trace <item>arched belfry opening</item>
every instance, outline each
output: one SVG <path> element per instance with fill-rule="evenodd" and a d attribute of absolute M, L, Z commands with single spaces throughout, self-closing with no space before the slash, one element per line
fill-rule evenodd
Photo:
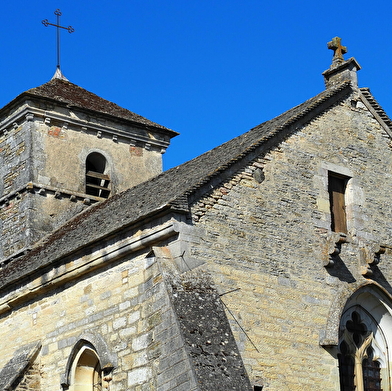
<path fill-rule="evenodd" d="M 101 154 L 97 152 L 93 152 L 88 155 L 86 159 L 86 194 L 102 198 L 108 198 L 110 194 L 110 178 L 108 174 L 108 166 L 106 158 Z"/>

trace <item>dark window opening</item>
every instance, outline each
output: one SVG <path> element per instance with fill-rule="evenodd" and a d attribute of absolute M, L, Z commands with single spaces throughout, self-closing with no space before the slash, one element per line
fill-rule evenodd
<path fill-rule="evenodd" d="M 354 311 L 351 315 L 351 319 L 347 320 L 345 327 L 346 340 L 342 341 L 339 347 L 338 361 L 339 365 L 340 387 L 340 391 L 355 391 L 357 388 L 366 391 L 382 391 L 381 384 L 382 383 L 380 362 L 376 360 L 371 343 L 373 339 L 373 335 L 361 318 L 358 312 Z"/>
<path fill-rule="evenodd" d="M 347 321 L 346 326 L 347 330 L 352 334 L 353 343 L 354 342 L 358 348 L 361 346 L 364 341 L 364 338 L 367 336 L 368 332 L 366 325 L 362 322 L 359 314 L 355 311 L 351 314 L 351 319 Z"/>
<path fill-rule="evenodd" d="M 346 212 L 345 195 L 347 183 L 349 178 L 341 175 L 329 172 L 328 177 L 328 187 L 330 203 L 331 221 L 331 227 L 332 231 L 336 232 L 340 232 L 347 233 L 347 225 Z"/>
<path fill-rule="evenodd" d="M 374 360 L 373 354 L 373 350 L 370 346 L 367 350 L 367 356 L 362 362 L 363 373 L 364 391 L 382 391 L 381 384 L 380 366 L 379 362 Z"/>
<path fill-rule="evenodd" d="M 110 178 L 105 172 L 107 168 L 107 164 L 106 160 L 104 156 L 98 153 L 94 152 L 89 155 L 86 160 L 86 194 L 91 195 L 98 197 L 104 198 L 108 198 L 110 193 Z"/>
<path fill-rule="evenodd" d="M 341 352 L 338 356 L 339 367 L 340 381 L 340 391 L 355 391 L 354 376 L 355 378 L 354 371 L 354 360 L 349 351 L 347 344 L 343 341 L 340 347 Z"/>

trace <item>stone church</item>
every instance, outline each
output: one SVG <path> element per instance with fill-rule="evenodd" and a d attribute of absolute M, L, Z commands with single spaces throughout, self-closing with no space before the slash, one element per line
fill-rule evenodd
<path fill-rule="evenodd" d="M 22 93 L 0 110 L 0 341 L 0 391 L 126 391 L 199 391 L 392 390 L 392 205 L 389 194 L 392 187 L 392 122 L 367 88 L 358 87 L 357 76 L 360 66 L 354 58 L 344 59 L 346 49 L 336 37 L 327 45 L 334 52 L 331 66 L 323 73 L 326 89 L 305 102 L 198 157 L 162 173 L 162 155 L 177 133 L 101 98 L 72 83 L 58 73 L 48 83 Z"/>

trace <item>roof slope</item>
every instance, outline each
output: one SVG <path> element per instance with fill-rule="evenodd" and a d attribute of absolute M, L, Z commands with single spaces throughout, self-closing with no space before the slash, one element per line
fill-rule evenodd
<path fill-rule="evenodd" d="M 389 128 L 392 132 L 392 121 L 380 105 L 376 100 L 371 93 L 369 88 L 360 88 L 360 90 L 364 96 L 374 109 L 376 112 Z"/>
<path fill-rule="evenodd" d="M 177 134 L 177 133 L 128 110 L 114 103 L 104 99 L 95 94 L 84 89 L 64 79 L 58 78 L 53 78 L 48 82 L 40 86 L 31 89 L 19 95 L 14 101 L 23 96 L 32 96 L 40 98 L 44 98 L 61 102 L 69 106 L 92 111 L 99 113 L 104 113 L 108 115 L 123 119 L 146 126 L 150 126 L 155 128 L 173 132 L 173 136 Z"/>
<path fill-rule="evenodd" d="M 353 91 L 350 82 L 346 82 L 334 88 L 327 89 L 313 98 L 269 121 L 263 123 L 247 132 L 183 164 L 173 168 L 146 182 L 140 184 L 126 191 L 90 208 L 70 221 L 48 237 L 46 241 L 26 256 L 11 262 L 0 271 L 0 288 L 15 279 L 19 275 L 26 274 L 44 266 L 45 262 L 50 263 L 54 253 L 57 259 L 122 228 L 165 208 L 173 205 L 187 208 L 186 196 L 190 194 L 231 165 L 240 160 L 250 152 L 288 127 L 308 115 L 315 116 L 315 112 L 325 103 L 329 106 L 337 102 L 339 97 L 344 96 Z"/>
<path fill-rule="evenodd" d="M 0 372 L 0 389 L 1 391 L 13 389 L 17 384 L 18 381 L 34 360 L 41 347 L 41 342 L 34 342 L 29 344 L 19 347 L 14 354 L 12 358 L 3 368 Z"/>

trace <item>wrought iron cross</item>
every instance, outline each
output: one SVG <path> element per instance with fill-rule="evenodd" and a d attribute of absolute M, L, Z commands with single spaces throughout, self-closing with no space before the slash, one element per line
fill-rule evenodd
<path fill-rule="evenodd" d="M 62 14 L 60 10 L 61 9 L 56 9 L 54 13 L 56 15 L 57 19 L 57 23 L 55 24 L 49 23 L 48 19 L 42 20 L 43 25 L 46 27 L 50 25 L 56 27 L 57 33 L 57 68 L 60 72 L 60 28 L 65 29 L 70 33 L 74 32 L 74 28 L 71 26 L 65 27 L 60 25 L 60 17 Z"/>
<path fill-rule="evenodd" d="M 333 37 L 332 41 L 328 42 L 328 49 L 334 50 L 333 63 L 334 64 L 339 64 L 343 62 L 344 60 L 343 55 L 348 52 L 347 51 L 347 47 L 341 45 L 341 38 L 337 37 Z"/>

